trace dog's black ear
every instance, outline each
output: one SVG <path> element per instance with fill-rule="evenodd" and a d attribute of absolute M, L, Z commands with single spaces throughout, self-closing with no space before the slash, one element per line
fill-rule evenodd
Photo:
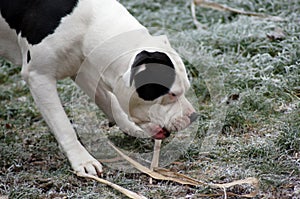
<path fill-rule="evenodd" d="M 174 66 L 172 62 L 168 56 L 164 53 L 158 52 L 150 52 L 143 50 L 145 51 L 143 51 L 136 55 L 135 59 L 131 67 L 130 83 L 130 87 L 132 85 L 134 78 L 135 75 L 139 72 L 143 71 L 146 68 L 142 67 L 145 64 L 153 63 L 162 64 L 170 67 L 174 69 Z"/>
<path fill-rule="evenodd" d="M 154 52 L 142 51 L 136 56 L 134 61 L 131 67 L 130 82 L 131 86 L 134 80 L 135 84 L 136 90 L 140 98 L 148 101 L 153 100 L 159 97 L 168 93 L 171 87 L 175 80 L 175 71 L 174 66 L 171 60 L 165 53 L 159 52 Z"/>

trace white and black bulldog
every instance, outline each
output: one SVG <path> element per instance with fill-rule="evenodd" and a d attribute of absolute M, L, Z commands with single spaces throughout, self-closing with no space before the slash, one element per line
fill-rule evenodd
<path fill-rule="evenodd" d="M 79 141 L 59 99 L 56 86 L 57 80 L 70 77 L 89 95 L 108 117 L 110 123 L 116 123 L 126 134 L 142 137 L 151 137 L 155 139 L 163 139 L 169 136 L 170 132 L 180 131 L 188 126 L 196 117 L 195 110 L 185 97 L 186 92 L 190 86 L 184 65 L 180 57 L 171 47 L 165 36 L 151 36 L 145 27 L 140 24 L 126 9 L 115 0 L 0 0 L 0 55 L 15 64 L 22 66 L 22 76 L 29 86 L 34 99 L 45 120 L 53 132 L 61 148 L 66 155 L 75 171 L 95 175 L 102 172 L 102 166 L 96 159 L 92 157 Z"/>

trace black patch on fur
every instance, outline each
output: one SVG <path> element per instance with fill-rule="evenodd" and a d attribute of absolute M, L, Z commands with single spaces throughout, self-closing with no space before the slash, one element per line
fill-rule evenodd
<path fill-rule="evenodd" d="M 27 63 L 29 63 L 31 59 L 30 51 L 28 49 L 27 54 Z"/>
<path fill-rule="evenodd" d="M 164 95 L 168 93 L 175 80 L 175 70 L 173 64 L 170 59 L 166 54 L 159 52 L 152 52 L 143 51 L 137 55 L 133 64 L 131 73 L 130 82 L 131 85 L 134 80 L 137 93 L 138 93 L 139 97 L 147 101 L 151 101 L 156 99 L 159 97 Z M 145 69 L 140 68 L 143 66 L 144 63 Z"/>
<path fill-rule="evenodd" d="M 71 13 L 78 2 L 78 0 L 0 0 L 0 10 L 1 14 L 6 21 L 12 29 L 15 29 L 17 33 L 21 33 L 22 36 L 26 38 L 30 44 L 37 44 L 41 42 L 46 36 L 53 33 L 58 26 L 62 18 L 67 15 Z"/>

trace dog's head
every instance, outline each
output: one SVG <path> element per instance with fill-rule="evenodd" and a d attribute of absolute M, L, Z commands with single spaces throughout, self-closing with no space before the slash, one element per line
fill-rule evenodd
<path fill-rule="evenodd" d="M 130 119 L 133 121 L 151 136 L 156 139 L 163 139 L 169 136 L 171 132 L 179 131 L 185 128 L 194 121 L 197 117 L 195 110 L 191 104 L 186 98 L 185 95 L 190 87 L 190 84 L 188 80 L 185 67 L 180 57 L 174 51 L 170 52 L 155 50 L 142 50 L 135 55 L 130 67 L 130 75 L 125 75 L 125 79 L 130 88 L 134 89 L 133 93 L 130 97 L 128 110 Z"/>

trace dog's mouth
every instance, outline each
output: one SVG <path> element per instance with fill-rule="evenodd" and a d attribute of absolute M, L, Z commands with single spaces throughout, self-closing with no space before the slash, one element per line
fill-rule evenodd
<path fill-rule="evenodd" d="M 140 126 L 149 136 L 149 138 L 157 139 L 161 140 L 166 138 L 170 136 L 171 132 L 166 128 L 165 127 L 161 127 L 160 125 L 149 122 L 145 122 L 147 123 L 139 123 L 138 126 Z"/>
<path fill-rule="evenodd" d="M 157 127 L 158 132 L 154 132 L 154 136 L 153 134 L 152 138 L 161 140 L 166 138 L 170 136 L 171 132 L 169 132 L 166 128 L 162 127 L 164 128 L 159 127 L 158 129 Z"/>

